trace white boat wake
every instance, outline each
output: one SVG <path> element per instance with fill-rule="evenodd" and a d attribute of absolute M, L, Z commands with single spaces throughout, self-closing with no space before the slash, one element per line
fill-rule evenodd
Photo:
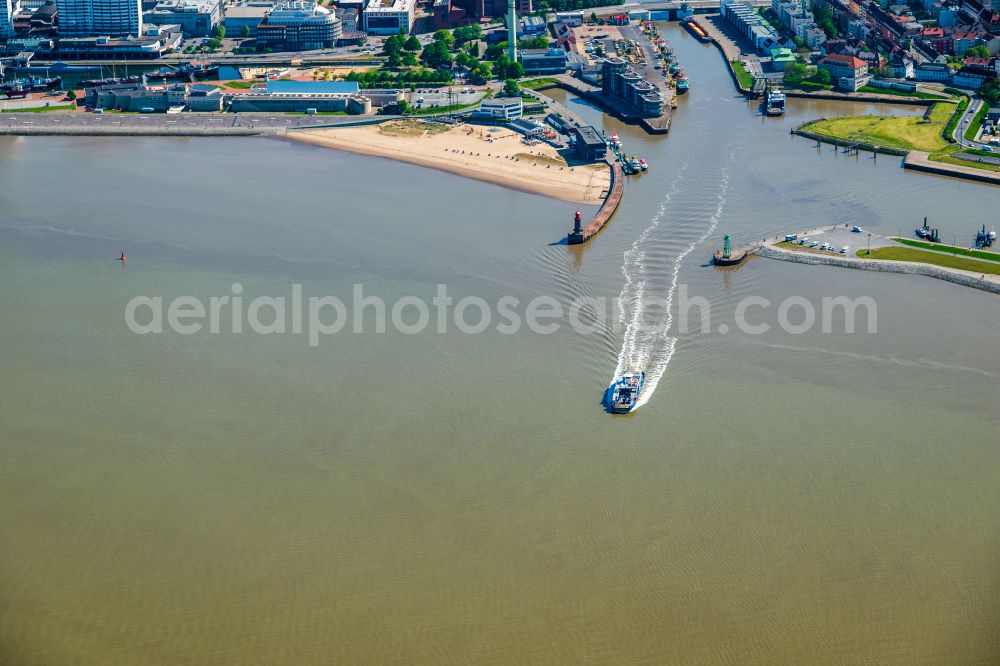
<path fill-rule="evenodd" d="M 715 231 L 724 209 L 729 183 L 729 170 L 734 157 L 732 153 L 721 175 L 716 208 L 705 231 L 676 256 L 665 296 L 647 292 L 646 244 L 664 216 L 683 174 L 679 174 L 649 226 L 636 240 L 631 248 L 625 252 L 623 270 L 625 281 L 620 297 L 621 321 L 625 328 L 621 350 L 618 357 L 614 378 L 628 371 L 646 371 L 645 384 L 634 409 L 638 409 L 650 400 L 675 351 L 677 337 L 670 335 L 673 318 L 671 310 L 683 259 Z"/>

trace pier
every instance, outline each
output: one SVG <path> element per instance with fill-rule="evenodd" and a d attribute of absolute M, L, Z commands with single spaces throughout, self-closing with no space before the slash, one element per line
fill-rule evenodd
<path fill-rule="evenodd" d="M 579 245 L 587 242 L 601 231 L 615 213 L 623 195 L 625 175 L 621 165 L 614 159 L 610 157 L 606 159 L 611 169 L 611 181 L 608 194 L 600 208 L 594 217 L 586 226 L 582 226 L 579 220 L 567 236 L 567 242 L 571 245 Z"/>

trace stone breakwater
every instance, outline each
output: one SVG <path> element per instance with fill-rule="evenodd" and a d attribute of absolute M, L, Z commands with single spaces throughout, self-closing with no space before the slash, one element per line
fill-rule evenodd
<path fill-rule="evenodd" d="M 922 275 L 994 293 L 1000 295 L 1000 283 L 978 277 L 966 272 L 953 271 L 939 267 L 920 263 L 846 258 L 837 256 L 782 250 L 766 245 L 758 248 L 754 253 L 762 257 L 784 261 L 814 265 L 826 265 L 870 271 Z"/>

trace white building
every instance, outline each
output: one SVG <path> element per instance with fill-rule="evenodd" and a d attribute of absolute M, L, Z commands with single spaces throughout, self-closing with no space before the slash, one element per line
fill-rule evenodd
<path fill-rule="evenodd" d="M 61 37 L 106 36 L 110 37 L 141 36 L 143 27 L 141 4 L 141 0 L 56 0 L 59 21 L 58 32 Z"/>
<path fill-rule="evenodd" d="M 556 12 L 556 23 L 563 23 L 570 27 L 579 27 L 583 24 L 584 18 L 584 13 L 581 11 L 568 11 L 564 12 Z"/>
<path fill-rule="evenodd" d="M 521 97 L 495 97 L 495 98 L 484 100 L 476 114 L 482 117 L 487 117 L 495 119 L 509 120 L 521 118 L 523 114 L 523 102 Z"/>
<path fill-rule="evenodd" d="M 222 13 L 220 0 L 161 0 L 150 10 L 144 13 L 144 23 L 155 25 L 178 25 L 186 36 L 208 36 L 212 33 L 221 20 Z"/>
<path fill-rule="evenodd" d="M 823 42 L 827 39 L 825 32 L 821 28 L 816 27 L 805 29 L 803 37 L 806 46 L 813 50 L 818 50 Z"/>
<path fill-rule="evenodd" d="M 370 0 L 362 14 L 363 26 L 366 33 L 378 35 L 397 35 L 401 30 L 405 33 L 409 33 L 413 24 L 416 0 Z"/>

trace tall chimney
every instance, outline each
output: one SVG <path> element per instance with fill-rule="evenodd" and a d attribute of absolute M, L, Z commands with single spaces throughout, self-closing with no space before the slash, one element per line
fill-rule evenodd
<path fill-rule="evenodd" d="M 517 18 L 515 0 L 508 0 L 508 50 L 509 56 L 512 62 L 517 62 Z"/>

